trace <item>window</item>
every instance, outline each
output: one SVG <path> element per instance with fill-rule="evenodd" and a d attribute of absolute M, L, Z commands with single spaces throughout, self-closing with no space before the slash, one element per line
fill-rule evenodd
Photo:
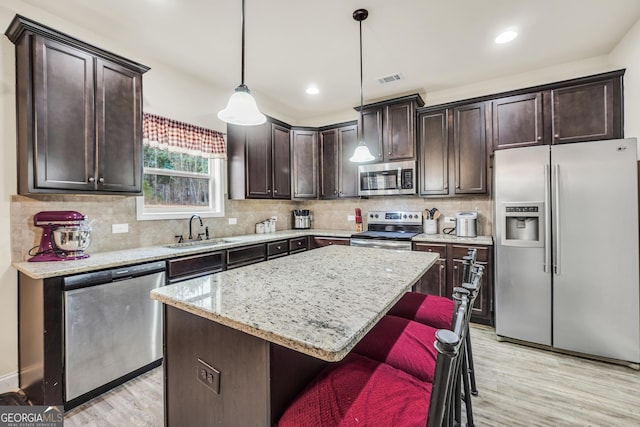
<path fill-rule="evenodd" d="M 201 216 L 224 216 L 224 172 L 226 153 L 223 135 L 219 132 L 145 113 L 143 127 L 143 196 L 137 198 L 137 215 L 139 220 L 152 219 L 167 219 L 188 218 L 196 212 Z"/>

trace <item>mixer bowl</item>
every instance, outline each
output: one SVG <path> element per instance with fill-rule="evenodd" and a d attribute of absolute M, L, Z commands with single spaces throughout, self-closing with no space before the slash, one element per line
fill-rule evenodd
<path fill-rule="evenodd" d="M 57 249 L 67 252 L 77 252 L 86 250 L 91 242 L 91 228 L 85 227 L 60 227 L 52 231 L 54 243 Z"/>

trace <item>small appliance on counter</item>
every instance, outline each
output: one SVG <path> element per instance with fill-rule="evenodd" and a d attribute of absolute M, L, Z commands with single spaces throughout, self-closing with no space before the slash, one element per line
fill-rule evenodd
<path fill-rule="evenodd" d="M 88 219 L 85 215 L 75 211 L 42 211 L 34 215 L 34 225 L 43 229 L 38 251 L 28 261 L 32 262 L 61 261 L 87 258 L 90 256 L 84 252 L 90 244 L 91 240 L 91 228 L 84 222 Z"/>
<path fill-rule="evenodd" d="M 477 237 L 477 212 L 473 211 L 460 211 L 456 213 L 456 237 Z"/>
<path fill-rule="evenodd" d="M 311 217 L 310 210 L 306 209 L 296 209 L 292 211 L 292 229 L 311 229 Z"/>

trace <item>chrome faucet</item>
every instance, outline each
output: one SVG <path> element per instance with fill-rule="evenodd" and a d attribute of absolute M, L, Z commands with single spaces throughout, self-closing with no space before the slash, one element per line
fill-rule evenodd
<path fill-rule="evenodd" d="M 199 220 L 199 224 L 201 228 L 204 225 L 200 216 L 196 214 L 195 214 L 191 216 L 189 224 L 189 233 L 188 240 L 194 240 L 194 238 L 192 232 L 192 223 L 194 218 L 196 218 Z M 201 240 L 201 235 L 199 232 L 198 236 L 198 240 Z"/>

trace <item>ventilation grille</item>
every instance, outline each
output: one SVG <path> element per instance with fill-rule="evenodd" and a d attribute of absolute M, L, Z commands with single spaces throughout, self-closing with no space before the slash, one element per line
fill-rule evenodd
<path fill-rule="evenodd" d="M 401 80 L 403 80 L 403 78 L 402 74 L 398 73 L 378 78 L 377 80 L 379 84 L 386 84 Z"/>

